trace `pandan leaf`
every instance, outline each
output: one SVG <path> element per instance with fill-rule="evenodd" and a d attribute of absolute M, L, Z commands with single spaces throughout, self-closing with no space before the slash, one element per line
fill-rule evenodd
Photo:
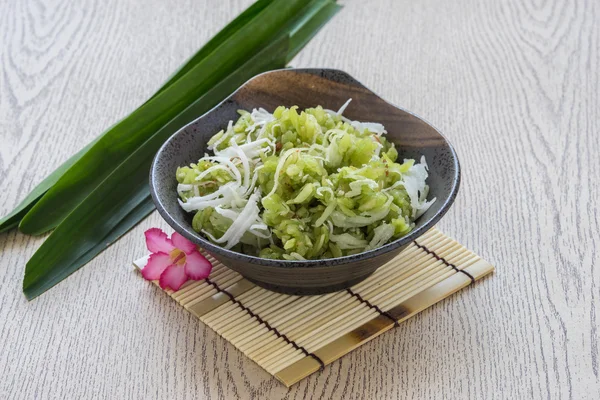
<path fill-rule="evenodd" d="M 320 0 L 311 2 L 290 18 L 278 32 L 251 57 L 234 66 L 225 77 L 198 97 L 180 113 L 159 128 L 117 165 L 80 200 L 56 228 L 27 264 L 23 285 L 24 292 L 28 300 L 38 296 L 64 279 L 82 266 L 143 219 L 154 208 L 149 195 L 148 175 L 151 162 L 156 152 L 166 139 L 186 124 L 204 113 L 220 102 L 238 87 L 256 74 L 273 69 L 283 68 L 288 60 L 334 13 L 328 5 L 335 3 L 330 0 Z M 313 12 L 316 7 L 328 15 L 324 20 L 322 14 Z M 311 18 L 302 18 L 303 13 L 310 13 Z M 302 28 L 310 24 L 311 28 Z"/>

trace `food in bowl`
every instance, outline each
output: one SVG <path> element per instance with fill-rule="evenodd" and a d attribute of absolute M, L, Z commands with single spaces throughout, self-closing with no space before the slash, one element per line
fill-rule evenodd
<path fill-rule="evenodd" d="M 249 111 L 239 110 L 240 117 L 236 122 L 230 121 L 226 129 L 215 134 L 208 142 L 208 148 L 213 154 L 205 154 L 197 163 L 177 168 L 179 203 L 184 210 L 193 214 L 192 227 L 211 241 L 228 249 L 263 258 L 293 260 L 322 259 L 352 255 L 380 247 L 407 234 L 414 226 L 414 221 L 429 208 L 435 199 L 428 200 L 427 165 L 423 156 L 418 164 L 412 159 L 397 163 L 398 154 L 393 144 L 387 140 L 385 127 L 379 123 L 352 121 L 342 115 L 350 100 L 336 112 L 319 106 L 298 112 L 298 107 L 278 107 L 272 114 L 261 108 Z"/>

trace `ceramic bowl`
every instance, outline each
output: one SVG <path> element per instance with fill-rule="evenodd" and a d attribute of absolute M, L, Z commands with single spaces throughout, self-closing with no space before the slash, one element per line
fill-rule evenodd
<path fill-rule="evenodd" d="M 448 210 L 456 196 L 460 180 L 459 162 L 456 153 L 444 136 L 428 123 L 410 112 L 390 104 L 343 71 L 328 69 L 285 69 L 264 73 L 251 79 L 216 107 L 183 128 L 167 140 L 157 153 L 150 170 L 150 185 L 152 197 L 160 214 L 173 229 L 203 248 L 224 264 L 258 285 L 271 290 L 292 294 L 320 294 L 345 289 L 365 279 L 378 268 L 396 256 L 409 244 L 437 223 Z M 210 137 L 227 126 L 228 121 L 238 119 L 237 109 L 251 110 L 260 106 L 272 112 L 279 105 L 291 106 L 296 105 L 302 109 L 321 105 L 325 108 L 336 110 L 349 98 L 353 98 L 343 115 L 353 120 L 382 123 L 386 127 L 388 139 L 395 143 L 400 159 L 411 158 L 418 160 L 424 155 L 429 166 L 429 198 L 436 197 L 437 201 L 417 220 L 414 230 L 407 235 L 382 247 L 355 255 L 323 260 L 291 261 L 264 259 L 228 250 L 213 244 L 192 229 L 192 213 L 186 212 L 178 205 L 175 172 L 177 168 L 195 162 L 207 152 L 206 144 Z"/>

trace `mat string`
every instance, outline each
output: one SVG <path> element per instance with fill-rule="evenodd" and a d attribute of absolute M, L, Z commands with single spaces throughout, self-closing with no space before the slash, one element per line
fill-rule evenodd
<path fill-rule="evenodd" d="M 386 317 L 392 321 L 393 322 L 395 327 L 399 327 L 399 323 L 389 312 L 381 310 L 378 306 L 374 305 L 368 301 L 363 298 L 357 293 L 356 293 L 349 288 L 345 290 L 351 295 L 358 299 L 358 300 L 366 305 L 372 309 L 376 310 L 379 314 Z"/>
<path fill-rule="evenodd" d="M 229 299 L 252 317 L 256 318 L 257 321 L 265 326 L 269 330 L 275 333 L 278 338 L 282 338 L 285 342 L 291 345 L 296 349 L 301 351 L 305 356 L 309 356 L 319 363 L 320 367 L 319 369 L 321 370 L 326 366 L 322 359 L 317 356 L 313 353 L 307 351 L 304 347 L 299 345 L 280 332 L 275 328 L 271 326 L 268 322 L 264 320 L 243 304 L 230 293 L 227 291 L 219 287 L 216 283 L 212 281 L 208 278 L 206 278 L 205 281 L 216 289 L 220 293 L 222 293 L 229 297 Z"/>
<path fill-rule="evenodd" d="M 452 268 L 457 272 L 460 272 L 466 275 L 471 281 L 471 283 L 475 283 L 475 279 L 469 272 L 459 269 L 453 264 L 450 263 L 442 257 L 438 256 L 434 251 L 432 251 L 425 246 L 420 244 L 415 241 L 413 243 L 419 248 L 423 250 L 427 253 L 431 255 L 438 260 L 443 262 L 446 265 Z"/>

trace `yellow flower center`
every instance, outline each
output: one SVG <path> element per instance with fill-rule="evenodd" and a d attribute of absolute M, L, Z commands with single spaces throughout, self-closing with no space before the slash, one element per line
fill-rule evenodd
<path fill-rule="evenodd" d="M 180 266 L 185 265 L 186 261 L 186 254 L 181 250 L 176 248 L 170 252 L 170 257 L 173 263 L 173 264 L 180 265 Z"/>

